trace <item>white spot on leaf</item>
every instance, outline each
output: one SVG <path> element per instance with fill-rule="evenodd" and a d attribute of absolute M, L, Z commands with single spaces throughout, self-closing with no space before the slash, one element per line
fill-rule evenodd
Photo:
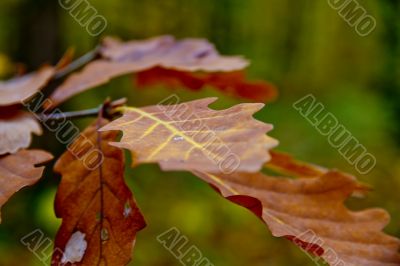
<path fill-rule="evenodd" d="M 80 232 L 81 231 L 78 231 L 74 233 L 68 241 L 61 261 L 62 264 L 80 262 L 82 259 L 84 255 L 85 251 L 87 247 L 87 243 L 85 239 L 85 234 Z"/>
<path fill-rule="evenodd" d="M 183 141 L 184 139 L 184 137 L 182 136 L 175 136 L 173 139 L 173 141 Z"/>

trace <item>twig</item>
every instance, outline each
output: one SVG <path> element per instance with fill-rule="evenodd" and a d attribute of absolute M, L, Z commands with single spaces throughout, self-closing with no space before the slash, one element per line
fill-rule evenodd
<path fill-rule="evenodd" d="M 104 116 L 114 116 L 117 111 L 115 109 L 125 104 L 126 102 L 126 98 L 122 98 L 122 99 L 107 103 L 106 103 L 103 108 L 103 105 L 99 107 L 90 109 L 75 111 L 58 113 L 46 114 L 38 114 L 38 116 L 39 120 L 43 121 L 52 120 L 59 120 L 76 118 L 91 117 L 98 116 L 99 112 L 103 109 L 105 113 L 104 112 Z"/>
<path fill-rule="evenodd" d="M 60 120 L 68 118 L 69 119 L 75 118 L 90 117 L 97 116 L 100 109 L 101 108 L 91 108 L 93 109 L 88 109 L 84 110 L 67 112 L 51 114 L 40 114 L 38 119 L 44 121 L 49 120 Z"/>
<path fill-rule="evenodd" d="M 58 79 L 63 77 L 74 71 L 96 58 L 99 53 L 101 45 L 98 45 L 96 48 L 77 59 L 65 67 L 61 69 L 54 75 L 54 79 Z"/>

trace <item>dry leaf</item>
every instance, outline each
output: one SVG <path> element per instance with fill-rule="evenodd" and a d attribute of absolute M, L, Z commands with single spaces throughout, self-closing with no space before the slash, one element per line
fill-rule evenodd
<path fill-rule="evenodd" d="M 128 63 L 111 62 L 107 60 L 101 59 L 100 60 L 96 60 L 90 63 L 80 72 L 72 74 L 67 78 L 65 82 L 61 85 L 51 94 L 49 98 L 51 101 L 51 106 L 45 104 L 45 108 L 55 107 L 75 95 L 100 85 L 105 84 L 110 81 L 110 79 L 126 74 L 139 71 L 140 67 L 135 67 Z"/>
<path fill-rule="evenodd" d="M 22 101 L 27 99 L 33 95 L 38 91 L 44 87 L 52 77 L 54 73 L 54 68 L 49 66 L 45 66 L 36 72 L 31 73 L 23 76 L 14 78 L 10 80 L 4 82 L 0 82 L 0 106 L 4 106 L 16 104 L 20 104 Z"/>
<path fill-rule="evenodd" d="M 112 122 L 101 129 L 102 131 L 119 130 L 123 131 L 123 136 L 119 143 L 111 143 L 115 146 L 131 150 L 135 158 L 134 163 L 144 163 L 157 162 L 165 170 L 201 170 L 209 172 L 224 172 L 243 171 L 247 172 L 258 171 L 266 161 L 270 158 L 268 150 L 277 145 L 277 141 L 264 134 L 272 129 L 272 125 L 266 124 L 253 118 L 253 114 L 261 109 L 265 104 L 240 104 L 225 110 L 213 110 L 208 107 L 217 98 L 207 98 L 176 105 L 161 105 L 142 108 L 127 108 L 122 117 Z"/>
<path fill-rule="evenodd" d="M 277 91 L 274 86 L 263 81 L 253 82 L 248 82 L 243 71 L 210 73 L 193 73 L 169 69 L 165 69 L 160 67 L 156 67 L 149 70 L 143 71 L 138 73 L 136 81 L 138 87 L 151 86 L 160 83 L 173 88 L 182 86 L 196 91 L 201 89 L 206 86 L 212 86 L 225 93 L 238 97 L 261 102 L 269 102 L 277 98 Z"/>
<path fill-rule="evenodd" d="M 61 157 L 55 165 L 55 171 L 62 174 L 62 179 L 57 192 L 55 203 L 56 216 L 63 219 L 61 227 L 56 235 L 55 250 L 53 254 L 52 265 L 84 265 L 111 265 L 116 266 L 125 265 L 130 261 L 136 233 L 145 226 L 144 220 L 133 198 L 132 194 L 123 179 L 124 171 L 124 159 L 123 152 L 119 149 L 108 145 L 109 141 L 115 140 L 117 134 L 112 132 L 102 133 L 100 137 L 96 131 L 98 125 L 92 124 L 83 133 Z M 97 165 L 101 165 L 93 170 L 88 170 Z M 95 145 L 100 142 L 101 148 Z M 107 122 L 103 119 L 102 126 Z"/>
<path fill-rule="evenodd" d="M 22 150 L 15 154 L 3 156 L 0 157 L 0 207 L 2 207 L 9 198 L 16 192 L 22 188 L 36 183 L 42 175 L 44 167 L 35 167 L 36 165 L 45 163 L 53 158 L 52 155 L 44 151 L 38 150 Z"/>
<path fill-rule="evenodd" d="M 315 166 L 293 161 L 290 156 L 274 153 L 273 157 L 279 156 L 273 160 L 278 164 L 272 163 L 268 165 L 274 165 L 273 170 L 284 169 L 286 173 L 293 172 L 301 176 L 310 178 L 293 179 L 269 176 L 261 173 L 236 173 L 229 175 L 213 174 L 197 171 L 193 173 L 210 184 L 229 200 L 247 208 L 261 218 L 268 226 L 274 236 L 279 237 L 285 237 L 313 255 L 321 257 L 331 265 L 338 265 L 389 266 L 400 265 L 400 256 L 398 252 L 400 245 L 400 240 L 385 234 L 382 230 L 388 223 L 390 219 L 386 211 L 379 209 L 370 209 L 358 212 L 349 210 L 344 204 L 345 200 L 355 192 L 365 189 L 352 176 L 336 171 L 319 170 Z M 317 175 L 311 176 L 314 170 Z M 284 162 L 285 158 L 289 160 Z"/>
<path fill-rule="evenodd" d="M 312 178 L 326 174 L 328 170 L 320 166 L 295 160 L 292 156 L 288 154 L 275 151 L 271 151 L 271 159 L 266 166 L 270 169 L 273 169 L 279 172 L 294 176 L 294 177 L 303 178 L 311 177 Z"/>
<path fill-rule="evenodd" d="M 221 56 L 216 49 L 213 44 L 204 39 L 186 39 L 178 41 L 171 36 L 162 36 L 142 41 L 135 41 L 123 42 L 109 37 L 105 39 L 101 52 L 103 56 L 115 62 L 130 63 L 143 66 L 141 70 L 149 69 L 149 66 L 153 67 L 158 66 L 169 69 L 173 69 L 185 71 L 204 71 L 208 72 L 223 71 L 232 71 L 242 69 L 248 66 L 248 61 L 239 56 Z"/>
<path fill-rule="evenodd" d="M 106 83 L 111 79 L 125 74 L 134 73 L 150 69 L 157 66 L 169 69 L 174 69 L 184 71 L 204 71 L 208 72 L 241 70 L 247 66 L 249 62 L 241 57 L 237 56 L 221 56 L 212 44 L 205 40 L 201 39 L 186 39 L 179 41 L 170 36 L 162 36 L 146 40 L 125 42 L 125 43 L 109 37 L 104 40 L 101 52 L 103 59 L 93 61 L 84 67 L 82 71 L 71 75 L 61 86 L 56 89 L 50 97 L 52 101 L 53 107 L 63 102 L 73 96 L 77 94 L 92 88 Z"/>
<path fill-rule="evenodd" d="M 29 147 L 31 140 L 31 134 L 34 133 L 37 135 L 41 135 L 42 131 L 41 127 L 39 123 L 32 114 L 26 112 L 18 111 L 11 114 L 0 114 L 0 155 L 8 153 L 15 153 L 20 149 Z"/>

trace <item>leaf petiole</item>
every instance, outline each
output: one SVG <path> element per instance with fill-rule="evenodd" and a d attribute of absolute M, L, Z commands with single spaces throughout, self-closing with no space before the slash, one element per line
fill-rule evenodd
<path fill-rule="evenodd" d="M 94 117 L 98 116 L 98 114 L 103 108 L 105 117 L 112 117 L 124 110 L 123 106 L 126 102 L 126 98 L 122 98 L 108 103 L 107 102 L 99 107 L 84 110 L 65 112 L 60 113 L 42 114 L 38 114 L 39 120 L 43 121 L 52 120 L 72 119 L 75 118 Z"/>

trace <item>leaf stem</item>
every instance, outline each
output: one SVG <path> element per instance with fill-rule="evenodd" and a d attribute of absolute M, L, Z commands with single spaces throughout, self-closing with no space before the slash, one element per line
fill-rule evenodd
<path fill-rule="evenodd" d="M 43 114 L 39 115 L 39 119 L 44 121 L 49 120 L 61 120 L 66 118 L 68 119 L 77 118 L 88 117 L 92 117 L 97 116 L 100 109 L 101 108 L 91 108 L 93 109 L 89 109 L 77 111 L 67 112 L 51 114 Z"/>
<path fill-rule="evenodd" d="M 98 116 L 99 112 L 103 110 L 105 116 L 111 117 L 116 114 L 120 112 L 120 107 L 126 103 L 126 98 L 122 98 L 120 99 L 112 102 L 106 103 L 103 108 L 103 105 L 99 107 L 83 110 L 67 112 L 54 112 L 50 114 L 38 114 L 38 116 L 39 120 L 43 121 L 52 120 L 58 120 L 89 117 L 94 117 Z"/>
<path fill-rule="evenodd" d="M 72 62 L 70 64 L 56 72 L 55 76 L 54 74 L 54 79 L 59 79 L 67 75 L 81 67 L 85 65 L 97 57 L 99 53 L 101 45 L 99 45 L 95 47 L 95 48 L 79 58 Z"/>

